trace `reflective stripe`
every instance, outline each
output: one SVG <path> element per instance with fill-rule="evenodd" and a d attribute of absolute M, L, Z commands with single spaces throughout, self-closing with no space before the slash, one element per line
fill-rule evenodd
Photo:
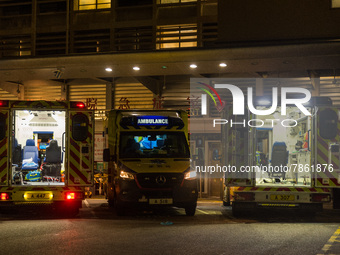
<path fill-rule="evenodd" d="M 292 188 L 286 187 L 282 188 L 272 187 L 274 188 L 264 187 L 233 187 L 234 191 L 256 191 L 261 192 L 259 191 L 282 192 L 323 192 L 330 192 L 330 189 L 326 188 Z"/>
<path fill-rule="evenodd" d="M 7 135 L 6 135 L 4 139 L 0 141 L 0 185 L 8 185 L 7 181 L 8 177 L 8 155 L 8 136 L 7 138 L 8 132 L 8 122 L 9 120 L 8 115 L 8 111 L 1 111 L 0 113 L 4 114 L 6 120 L 5 125 L 6 131 L 5 131 Z"/>
<path fill-rule="evenodd" d="M 93 144 L 93 127 L 94 123 L 92 121 L 92 112 L 70 112 L 70 122 L 69 126 L 70 130 L 69 142 L 68 169 L 69 181 L 69 185 L 87 186 L 91 186 L 93 182 L 93 148 L 92 150 Z M 82 114 L 86 115 L 89 119 L 88 130 L 86 141 L 79 142 L 74 140 L 72 134 L 72 117 L 77 114 Z M 88 153 L 84 154 L 82 152 L 83 145 L 84 146 L 88 147 Z"/>
<path fill-rule="evenodd" d="M 45 101 L 41 100 L 39 101 L 10 101 L 10 106 L 13 108 L 21 108 L 25 107 L 30 108 L 36 108 L 43 107 L 48 109 L 67 108 L 68 108 L 68 102 L 62 101 Z"/>
<path fill-rule="evenodd" d="M 330 151 L 330 145 L 334 143 L 335 144 L 339 144 L 340 138 L 339 133 L 340 135 L 340 118 L 338 118 L 337 129 L 337 136 L 333 139 L 324 139 L 320 136 L 319 129 L 320 121 L 318 117 L 317 122 L 318 120 L 317 127 L 318 127 L 317 134 L 317 147 L 316 164 L 322 165 L 322 171 L 325 165 L 328 167 L 330 163 L 334 169 L 340 169 L 340 160 L 339 155 L 335 154 Z M 336 187 L 336 186 L 340 187 L 340 183 L 338 183 L 338 172 L 334 171 L 332 172 L 326 171 L 315 172 L 316 184 L 317 187 Z M 319 114 L 324 110 L 328 108 L 321 108 L 318 110 Z M 333 110 L 338 113 L 338 108 L 330 108 Z"/>

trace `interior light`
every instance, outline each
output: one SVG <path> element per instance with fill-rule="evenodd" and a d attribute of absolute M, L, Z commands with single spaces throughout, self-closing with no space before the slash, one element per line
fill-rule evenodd
<path fill-rule="evenodd" d="M 270 105 L 271 103 L 271 101 L 269 100 L 264 99 L 260 99 L 259 101 L 258 99 L 258 104 L 261 105 Z"/>
<path fill-rule="evenodd" d="M 137 66 L 135 66 L 134 65 L 133 70 L 137 71 L 141 69 Z"/>
<path fill-rule="evenodd" d="M 196 64 L 192 64 L 191 63 L 190 68 L 194 69 L 198 67 L 197 66 Z"/>
<path fill-rule="evenodd" d="M 222 67 L 226 67 L 228 65 L 225 63 L 220 63 L 219 66 Z"/>
<path fill-rule="evenodd" d="M 112 72 L 112 68 L 108 67 L 104 69 L 106 70 L 104 71 L 111 72 Z"/>

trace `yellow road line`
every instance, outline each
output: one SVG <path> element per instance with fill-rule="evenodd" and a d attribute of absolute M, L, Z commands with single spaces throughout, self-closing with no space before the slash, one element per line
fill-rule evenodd
<path fill-rule="evenodd" d="M 330 255 L 332 254 L 336 255 L 337 254 L 339 255 L 340 253 L 340 226 L 333 234 L 327 242 L 323 247 L 321 252 L 316 255 L 322 255 L 326 254 Z"/>
<path fill-rule="evenodd" d="M 210 213 L 204 211 L 199 209 L 195 209 L 198 211 L 204 214 L 205 214 L 209 215 Z"/>

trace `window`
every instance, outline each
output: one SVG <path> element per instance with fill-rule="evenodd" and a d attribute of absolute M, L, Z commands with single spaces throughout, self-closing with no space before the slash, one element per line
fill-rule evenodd
<path fill-rule="evenodd" d="M 83 114 L 77 114 L 73 116 L 72 121 L 72 136 L 74 140 L 79 141 L 84 141 L 87 139 L 88 135 L 88 117 Z"/>
<path fill-rule="evenodd" d="M 336 112 L 333 110 L 328 108 L 324 110 L 322 110 L 319 114 L 319 132 L 320 136 L 324 139 L 334 139 L 337 135 L 338 116 Z"/>
<path fill-rule="evenodd" d="M 340 0 L 332 0 L 332 8 L 340 8 Z"/>
<path fill-rule="evenodd" d="M 80 10 L 89 10 L 100 9 L 111 8 L 111 0 L 78 0 L 78 4 L 77 9 Z M 77 2 L 76 0 L 75 2 Z"/>
<path fill-rule="evenodd" d="M 178 3 L 194 2 L 197 2 L 197 0 L 159 0 L 159 3 L 162 4 Z"/>
<path fill-rule="evenodd" d="M 120 158 L 182 158 L 186 158 L 190 156 L 188 144 L 185 136 L 183 132 L 164 132 L 144 131 L 139 132 L 121 132 L 120 141 Z"/>
<path fill-rule="evenodd" d="M 7 119 L 5 115 L 1 113 L 0 114 L 0 141 L 4 139 L 6 136 L 7 127 L 6 126 L 6 119 Z"/>
<path fill-rule="evenodd" d="M 157 49 L 179 48 L 190 47 L 197 47 L 197 26 L 193 25 L 184 25 L 180 26 L 167 26 L 159 27 L 157 31 Z"/>

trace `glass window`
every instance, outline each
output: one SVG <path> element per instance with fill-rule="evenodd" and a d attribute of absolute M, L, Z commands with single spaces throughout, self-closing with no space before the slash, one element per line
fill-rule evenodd
<path fill-rule="evenodd" d="M 101 9 L 110 8 L 111 6 L 111 0 L 79 0 L 78 5 L 78 10 L 88 10 Z"/>
<path fill-rule="evenodd" d="M 88 135 L 88 119 L 86 115 L 82 114 L 77 114 L 73 116 L 72 121 L 72 136 L 74 140 L 79 141 L 84 141 L 87 139 Z"/>
<path fill-rule="evenodd" d="M 178 3 L 193 2 L 197 2 L 197 0 L 160 0 L 160 4 L 165 4 L 174 3 Z"/>
<path fill-rule="evenodd" d="M 0 113 L 0 140 L 3 140 L 5 138 L 6 134 L 6 128 L 7 130 L 6 123 L 6 116 L 4 114 Z"/>
<path fill-rule="evenodd" d="M 194 25 L 184 25 L 180 26 L 163 26 L 158 28 L 157 37 L 158 38 L 157 43 L 157 49 L 179 48 L 190 47 L 197 47 L 197 27 Z"/>
<path fill-rule="evenodd" d="M 330 109 L 324 109 L 326 110 L 322 110 L 319 114 L 319 132 L 320 136 L 324 139 L 333 139 L 337 136 L 337 132 L 338 116 L 336 112 L 334 110 Z"/>
<path fill-rule="evenodd" d="M 332 0 L 332 8 L 340 8 L 340 0 Z"/>
<path fill-rule="evenodd" d="M 120 158 L 175 158 L 185 158 L 189 157 L 189 150 L 187 141 L 185 136 L 183 132 L 163 132 L 144 131 L 140 132 L 122 132 L 120 139 Z"/>

